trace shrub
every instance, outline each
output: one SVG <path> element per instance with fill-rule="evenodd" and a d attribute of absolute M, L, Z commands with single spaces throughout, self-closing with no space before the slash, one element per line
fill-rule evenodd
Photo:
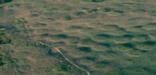
<path fill-rule="evenodd" d="M 6 44 L 11 42 L 11 39 L 7 37 L 5 33 L 2 31 L 0 31 L 0 44 Z"/>
<path fill-rule="evenodd" d="M 0 0 L 0 4 L 5 3 L 7 3 L 12 1 L 14 0 Z"/>
<path fill-rule="evenodd" d="M 90 0 L 93 2 L 102 2 L 106 0 L 104 0 Z"/>
<path fill-rule="evenodd" d="M 77 15 L 75 16 L 80 16 L 85 15 L 87 11 L 83 10 L 80 10 L 75 13 Z"/>
<path fill-rule="evenodd" d="M 84 1 L 91 2 L 102 2 L 106 0 L 86 0 Z"/>
<path fill-rule="evenodd" d="M 91 52 L 93 50 L 89 47 L 78 47 L 79 50 L 85 52 Z"/>
<path fill-rule="evenodd" d="M 10 39 L 6 37 L 1 37 L 0 35 L 0 44 L 6 44 L 11 42 L 11 40 Z"/>
<path fill-rule="evenodd" d="M 69 15 L 65 15 L 64 18 L 66 20 L 72 20 L 72 17 Z"/>

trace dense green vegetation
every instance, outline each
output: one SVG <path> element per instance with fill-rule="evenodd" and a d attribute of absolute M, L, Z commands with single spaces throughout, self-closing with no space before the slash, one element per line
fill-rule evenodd
<path fill-rule="evenodd" d="M 7 36 L 3 30 L 3 28 L 0 28 L 0 44 L 7 44 L 11 42 L 11 39 Z"/>
<path fill-rule="evenodd" d="M 0 4 L 7 3 L 12 1 L 14 0 L 0 0 Z"/>

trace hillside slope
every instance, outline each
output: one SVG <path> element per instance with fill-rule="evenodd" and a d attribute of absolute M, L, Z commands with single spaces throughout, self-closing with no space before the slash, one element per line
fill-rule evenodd
<path fill-rule="evenodd" d="M 156 75 L 156 4 L 156 0 L 14 0 L 13 2 L 0 5 L 0 75 L 87 75 L 85 71 L 81 70 L 83 69 L 87 71 L 92 75 Z M 66 57 L 76 65 L 80 67 L 79 69 L 69 62 L 58 52 L 53 48 L 59 48 L 62 53 Z"/>

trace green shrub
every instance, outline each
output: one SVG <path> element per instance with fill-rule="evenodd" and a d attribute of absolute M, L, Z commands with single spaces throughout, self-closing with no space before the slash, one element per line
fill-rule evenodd
<path fill-rule="evenodd" d="M 7 37 L 5 33 L 2 31 L 0 31 L 0 44 L 6 44 L 11 42 L 11 39 Z"/>
<path fill-rule="evenodd" d="M 6 44 L 11 42 L 11 40 L 9 38 L 5 37 L 0 37 L 0 44 Z"/>
<path fill-rule="evenodd" d="M 81 16 L 86 14 L 86 11 L 84 10 L 80 10 L 75 13 L 77 17 L 78 16 Z"/>
<path fill-rule="evenodd" d="M 102 2 L 106 0 L 104 0 L 90 0 L 93 2 Z"/>
<path fill-rule="evenodd" d="M 3 60 L 1 56 L 0 57 L 0 66 L 6 65 L 5 64 L 5 62 Z"/>
<path fill-rule="evenodd" d="M 65 15 L 64 18 L 66 20 L 72 20 L 72 17 L 69 15 Z"/>
<path fill-rule="evenodd" d="M 78 50 L 85 52 L 91 52 L 92 51 L 91 47 L 87 47 L 83 46 L 85 47 L 78 47 Z"/>
<path fill-rule="evenodd" d="M 102 2 L 106 0 L 86 0 L 84 1 L 91 2 Z"/>
<path fill-rule="evenodd" d="M 0 54 L 0 67 L 7 65 L 10 65 L 15 63 L 13 59 L 8 55 L 3 52 Z"/>
<path fill-rule="evenodd" d="M 12 0 L 0 0 L 0 4 L 10 2 L 14 0 Z"/>

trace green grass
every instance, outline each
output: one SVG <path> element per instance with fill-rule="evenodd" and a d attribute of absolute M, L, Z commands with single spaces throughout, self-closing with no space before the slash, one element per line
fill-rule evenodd
<path fill-rule="evenodd" d="M 16 1 L 6 4 L 5 3 L 0 5 L 0 56 L 0 75 L 52 75 L 85 75 L 85 73 L 76 68 L 64 59 L 61 55 L 56 52 L 51 50 L 51 47 L 59 47 L 64 54 L 66 56 L 76 64 L 85 69 L 91 73 L 91 75 L 155 75 L 156 69 L 156 63 L 155 59 L 156 55 L 156 38 L 155 5 L 156 7 L 155 0 L 91 0 L 68 0 L 67 2 L 63 1 L 55 0 L 22 0 Z M 4 10 L 4 6 L 8 6 L 8 10 Z M 47 45 L 42 44 L 46 43 Z"/>

